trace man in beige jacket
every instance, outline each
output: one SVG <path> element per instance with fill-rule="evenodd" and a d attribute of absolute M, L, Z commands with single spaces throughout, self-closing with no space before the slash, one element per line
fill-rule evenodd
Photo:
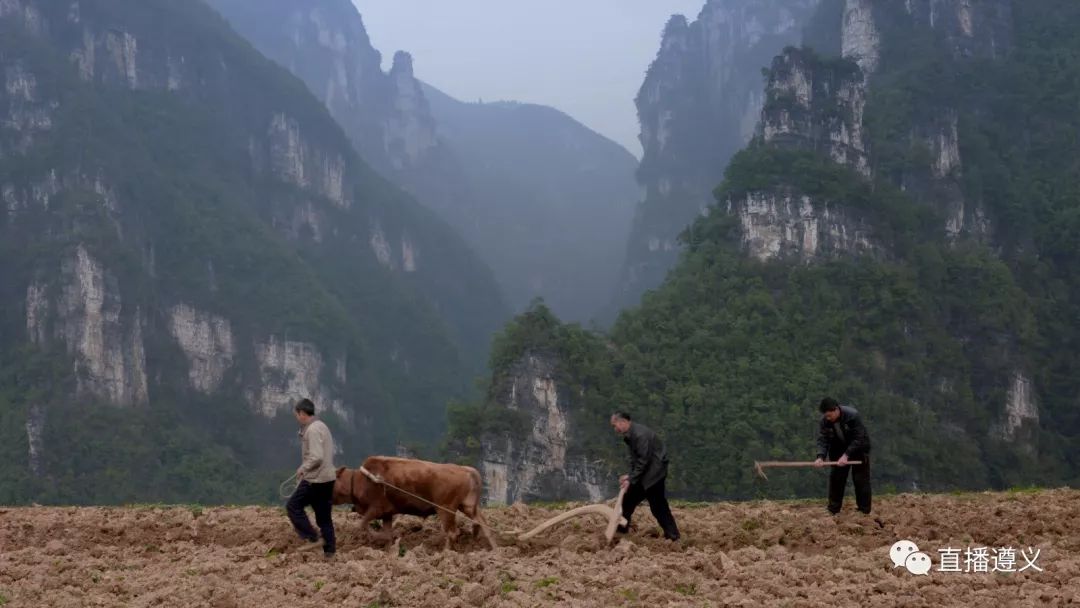
<path fill-rule="evenodd" d="M 333 439 L 326 424 L 315 418 L 315 406 L 311 400 L 304 398 L 297 402 L 294 408 L 295 417 L 301 426 L 302 464 L 297 470 L 298 486 L 286 504 L 289 518 L 300 537 L 309 543 L 303 549 L 312 549 L 318 546 L 319 534 L 314 530 L 304 509 L 309 505 L 313 508 L 317 524 L 322 537 L 324 555 L 329 558 L 335 554 L 336 548 L 334 529 L 331 515 L 333 491 L 336 475 L 333 459 Z"/>

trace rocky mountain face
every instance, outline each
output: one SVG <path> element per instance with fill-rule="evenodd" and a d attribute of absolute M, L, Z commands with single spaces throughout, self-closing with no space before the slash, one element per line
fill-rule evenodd
<path fill-rule="evenodd" d="M 678 235 L 714 201 L 712 193 L 732 155 L 748 143 L 756 131 L 764 99 L 761 71 L 769 66 L 774 55 L 786 46 L 798 43 L 818 0 L 709 0 L 695 21 L 676 15 L 665 26 L 661 46 L 636 98 L 644 153 L 636 177 L 646 193 L 634 219 L 625 262 L 614 299 L 614 309 L 635 305 L 644 291 L 657 287 L 678 259 L 681 250 Z"/>
<path fill-rule="evenodd" d="M 447 452 L 450 457 L 478 468 L 485 481 L 485 502 L 503 504 L 543 500 L 575 500 L 600 502 L 617 494 L 617 470 L 623 470 L 625 462 L 615 463 L 626 451 L 610 431 L 603 442 L 596 437 L 607 421 L 606 415 L 596 413 L 610 406 L 605 394 L 611 386 L 611 370 L 604 358 L 605 346 L 592 334 L 573 324 L 562 324 L 545 304 L 536 302 L 507 325 L 494 341 L 490 365 L 493 371 L 483 402 L 451 406 Z"/>
<path fill-rule="evenodd" d="M 4 500 L 234 500 L 261 496 L 257 475 L 293 463 L 295 443 L 289 407 L 298 397 L 312 397 L 331 422 L 344 454 L 355 455 L 440 435 L 446 397 L 464 394 L 469 380 L 468 343 L 482 343 L 504 309 L 490 272 L 445 224 L 363 163 L 323 105 L 298 81 L 245 44 L 214 11 L 198 2 L 5 0 L 0 3 L 0 218 L 0 374 L 5 485 L 19 490 Z"/>
<path fill-rule="evenodd" d="M 907 2 L 900 8 L 868 1 L 829 0 L 819 11 L 819 25 L 823 15 L 832 15 L 839 24 L 839 34 L 823 40 L 824 56 L 815 49 L 787 49 L 773 61 L 765 91 L 765 104 L 757 135 L 762 143 L 778 147 L 813 150 L 840 165 L 849 167 L 868 179 L 882 177 L 918 199 L 932 202 L 946 217 L 944 229 L 950 237 L 971 236 L 987 241 L 993 228 L 981 201 L 966 201 L 962 182 L 964 175 L 959 138 L 959 108 L 954 104 L 925 101 L 925 109 L 916 117 L 889 116 L 883 111 L 868 117 L 866 111 L 868 97 L 873 95 L 875 81 L 886 88 L 892 74 L 876 78 L 882 63 L 882 31 L 902 28 L 919 33 L 918 41 L 928 43 L 957 60 L 993 59 L 1007 56 L 1012 38 L 1012 20 L 1008 2 Z M 813 239 L 805 240 L 802 227 L 819 222 L 817 214 L 807 206 L 792 205 L 790 193 L 783 191 L 765 201 L 759 193 L 750 193 L 747 200 L 727 209 L 738 213 L 754 256 L 766 257 L 784 248 L 815 253 L 817 246 Z M 826 230 L 844 250 L 875 251 L 865 220 L 855 217 L 845 222 L 850 231 L 830 219 Z M 897 139 L 881 140 L 872 172 L 868 129 L 884 127 L 882 120 L 911 119 Z M 883 161 L 903 148 L 914 161 L 901 168 Z M 894 65 L 906 49 L 897 48 Z M 839 52 L 835 57 L 827 53 L 832 47 Z M 771 234 L 761 234 L 771 226 Z"/>
<path fill-rule="evenodd" d="M 747 147 L 732 157 L 712 207 L 686 231 L 684 257 L 638 309 L 622 313 L 608 336 L 578 336 L 579 347 L 557 350 L 556 369 L 600 394 L 570 410 L 568 431 L 587 445 L 603 445 L 603 404 L 624 403 L 638 419 L 662 432 L 672 460 L 671 492 L 696 497 L 820 495 L 820 479 L 795 476 L 772 479 L 765 490 L 753 478 L 754 459 L 801 459 L 812 454 L 817 400 L 829 394 L 860 409 L 872 435 L 876 483 L 887 488 L 925 490 L 1075 483 L 1080 471 L 1073 447 L 1080 436 L 1077 382 L 1068 370 L 1077 363 L 1079 282 L 1071 268 L 1080 259 L 1075 152 L 1079 124 L 1076 56 L 1080 49 L 1080 6 L 1069 2 L 824 0 L 807 25 L 806 38 L 817 46 L 786 49 L 773 59 L 762 87 L 760 119 Z M 551 344 L 547 333 L 520 333 L 520 350 Z M 593 455 L 616 468 L 611 453 Z M 515 369 L 511 357 L 495 370 Z"/>
<path fill-rule="evenodd" d="M 326 105 L 352 140 L 363 158 L 386 177 L 399 178 L 434 154 L 439 146 L 434 123 L 419 85 L 413 76 L 411 59 L 407 53 L 395 54 L 390 72 L 383 72 L 381 54 L 373 47 L 359 14 L 350 2 L 321 0 L 303 3 L 292 0 L 271 0 L 267 2 L 251 2 L 247 0 L 213 0 L 210 4 L 224 16 L 236 30 L 267 56 L 301 78 Z"/>
<path fill-rule="evenodd" d="M 1015 240 L 1016 226 L 1003 226 L 967 173 L 987 170 L 964 156 L 976 151 L 981 125 L 960 117 L 985 110 L 986 102 L 954 83 L 936 92 L 927 85 L 912 89 L 913 80 L 938 67 L 954 78 L 1010 59 L 1014 54 L 1014 4 L 1006 0 L 974 3 L 961 0 L 895 3 L 849 0 L 821 10 L 835 15 L 840 57 L 822 57 L 809 48 L 790 48 L 775 59 L 769 73 L 762 119 L 753 145 L 761 150 L 803 150 L 852 172 L 848 178 L 878 191 L 862 200 L 849 189 L 822 188 L 795 164 L 775 173 L 766 187 L 740 187 L 745 165 L 728 175 L 721 208 L 738 222 L 742 250 L 754 258 L 826 263 L 842 256 L 870 257 L 900 266 L 918 266 L 912 248 L 940 247 L 947 266 L 952 256 L 971 256 L 951 272 L 972 272 L 971 265 L 985 264 L 1008 276 L 1029 263 L 1007 244 Z M 936 397 L 917 393 L 904 396 L 916 403 L 947 397 L 941 416 L 953 424 L 955 433 L 986 449 L 1000 438 L 1010 450 L 1030 456 L 1037 452 L 1040 422 L 1039 391 L 1032 381 L 1032 364 L 1039 356 L 1029 333 L 1038 320 L 1022 313 L 1003 323 L 990 323 L 976 302 L 963 323 L 947 317 L 935 319 L 940 331 L 965 348 L 966 368 L 951 378 L 948 371 L 938 369 Z M 961 413 L 957 389 L 977 395 L 985 409 L 973 425 L 970 412 Z M 1024 277 L 1015 275 L 1000 284 L 1022 308 Z M 957 277 L 977 290 L 989 288 L 976 275 Z M 897 229 L 907 219 L 911 232 L 902 237 Z M 899 198 L 889 202 L 891 188 Z M 1043 455 L 1053 461 L 1052 448 Z"/>
<path fill-rule="evenodd" d="M 965 198 L 959 124 L 960 106 L 927 98 L 918 116 L 897 116 L 883 109 L 867 114 L 868 99 L 881 108 L 894 75 L 886 69 L 902 62 L 903 49 L 896 42 L 882 69 L 882 32 L 912 31 L 956 62 L 1006 57 L 1011 45 L 1011 14 L 1008 2 L 907 2 L 902 9 L 868 1 L 833 1 L 841 10 L 822 7 L 821 12 L 836 15 L 839 23 L 836 38 L 840 56 L 821 55 L 812 48 L 788 48 L 773 61 L 765 88 L 765 101 L 755 144 L 781 149 L 807 150 L 854 171 L 867 180 L 881 179 L 931 207 L 946 218 L 942 227 L 949 238 L 969 237 L 984 241 L 992 239 L 993 227 L 982 202 Z M 782 185 L 771 192 L 750 191 L 740 200 L 723 200 L 727 211 L 739 217 L 745 242 L 751 254 L 763 260 L 787 251 L 811 260 L 818 257 L 819 235 L 835 245 L 834 251 L 883 253 L 886 245 L 873 235 L 865 210 L 836 210 L 836 201 L 812 201 L 806 196 L 793 198 L 789 185 Z M 903 131 L 890 138 L 881 137 L 885 127 Z M 894 157 L 902 150 L 906 157 L 899 163 Z M 909 119 L 907 125 L 882 124 Z M 875 130 L 878 148 L 870 149 Z"/>
<path fill-rule="evenodd" d="M 457 229 L 450 211 L 456 204 L 471 201 L 467 184 L 460 177 L 461 171 L 452 152 L 439 137 L 419 80 L 414 77 L 411 57 L 402 51 L 394 55 L 390 72 L 382 71 L 382 55 L 373 48 L 359 13 L 349 0 L 320 0 L 316 2 L 229 0 L 212 0 L 208 2 L 224 16 L 235 29 L 268 58 L 289 69 L 326 105 L 364 161 L 394 184 L 402 188 Z M 509 313 L 501 306 L 473 309 L 441 305 L 440 312 L 458 325 L 459 334 L 474 371 L 480 371 L 491 335 Z M 442 287 L 451 287 L 453 282 L 447 279 Z M 396 249 L 387 243 L 386 251 Z"/>
<path fill-rule="evenodd" d="M 509 431 L 489 434 L 482 438 L 480 468 L 485 484 L 485 500 L 489 503 L 508 504 L 558 498 L 562 500 L 576 500 L 598 502 L 608 499 L 612 489 L 611 476 L 603 474 L 604 463 L 592 461 L 571 445 L 570 416 L 574 408 L 573 387 L 559 381 L 557 372 L 558 360 L 554 354 L 528 352 L 514 363 L 494 388 L 494 397 L 509 410 L 520 414 L 526 425 L 527 433 Z"/>
<path fill-rule="evenodd" d="M 605 304 L 623 259 L 633 204 L 641 198 L 633 179 L 634 158 L 626 150 L 553 109 L 528 104 L 459 102 L 424 84 L 414 76 L 412 59 L 407 52 L 396 52 L 389 73 L 382 70 L 380 53 L 372 47 L 359 13 L 349 0 L 271 0 L 210 0 L 228 20 L 262 52 L 299 76 L 324 102 L 354 142 L 362 157 L 454 227 L 492 268 L 512 308 L 522 310 L 534 297 L 543 297 L 564 317 L 587 321 Z"/>

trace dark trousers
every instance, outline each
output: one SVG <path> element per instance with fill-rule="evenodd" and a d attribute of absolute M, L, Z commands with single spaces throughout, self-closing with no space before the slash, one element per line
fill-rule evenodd
<path fill-rule="evenodd" d="M 841 510 L 849 469 L 850 469 L 855 492 L 856 503 L 859 511 L 869 514 L 871 510 L 871 497 L 870 464 L 868 454 L 856 457 L 851 457 L 851 460 L 859 460 L 863 464 L 846 466 L 835 466 L 831 467 L 828 484 L 828 510 L 835 515 Z"/>
<path fill-rule="evenodd" d="M 317 524 L 323 540 L 323 548 L 325 553 L 333 553 L 337 550 L 331 513 L 334 481 L 322 483 L 310 483 L 302 480 L 286 504 L 287 513 L 290 520 L 300 537 L 308 541 L 313 542 L 318 540 L 319 534 L 314 530 L 304 509 L 309 505 L 313 508 Z"/>
<path fill-rule="evenodd" d="M 672 540 L 678 540 L 680 536 L 678 528 L 671 512 L 666 497 L 665 482 L 663 479 L 647 489 L 638 484 L 631 484 L 625 493 L 622 504 L 623 515 L 627 521 L 628 526 L 634 511 L 640 503 L 647 500 L 651 511 L 663 530 L 665 538 Z"/>

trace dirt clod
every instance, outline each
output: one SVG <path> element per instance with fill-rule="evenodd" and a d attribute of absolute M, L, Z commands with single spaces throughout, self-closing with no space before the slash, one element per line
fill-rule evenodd
<path fill-rule="evenodd" d="M 684 538 L 676 545 L 653 535 L 656 525 L 646 508 L 635 514 L 636 528 L 609 549 L 604 541 L 602 519 L 584 519 L 556 527 L 533 541 L 485 550 L 481 540 L 464 534 L 450 554 L 442 551 L 443 536 L 437 521 L 404 517 L 394 525 L 395 543 L 363 541 L 357 519 L 335 512 L 339 543 L 336 561 L 290 551 L 298 543 L 280 508 L 201 508 L 195 520 L 191 508 L 5 508 L 0 511 L 0 594 L 10 606 L 82 607 L 86 606 L 268 608 L 335 605 L 440 608 L 447 606 L 571 606 L 583 608 L 630 605 L 681 606 L 767 606 L 864 605 L 933 607 L 985 605 L 1045 607 L 1080 602 L 1074 583 L 1080 579 L 1080 491 L 1063 489 L 1038 492 L 876 497 L 874 517 L 848 512 L 828 518 L 820 501 L 735 503 L 673 507 Z M 1038 550 L 1035 566 L 1020 572 L 941 572 L 939 550 L 951 548 L 962 551 L 978 547 L 1016 549 L 1016 570 Z M 546 508 L 521 506 L 486 509 L 488 522 L 498 530 L 528 529 L 573 505 Z M 919 577 L 891 563 L 889 549 L 897 540 L 910 540 L 932 559 L 933 571 Z"/>

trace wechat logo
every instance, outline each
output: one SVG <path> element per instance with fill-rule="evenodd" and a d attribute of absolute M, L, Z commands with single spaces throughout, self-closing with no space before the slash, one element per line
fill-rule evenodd
<path fill-rule="evenodd" d="M 932 565 L 931 558 L 925 553 L 920 551 L 916 544 L 909 540 L 902 540 L 893 544 L 889 551 L 890 558 L 894 565 L 894 568 L 901 567 L 905 567 L 911 574 L 918 575 L 927 575 L 931 569 Z"/>

